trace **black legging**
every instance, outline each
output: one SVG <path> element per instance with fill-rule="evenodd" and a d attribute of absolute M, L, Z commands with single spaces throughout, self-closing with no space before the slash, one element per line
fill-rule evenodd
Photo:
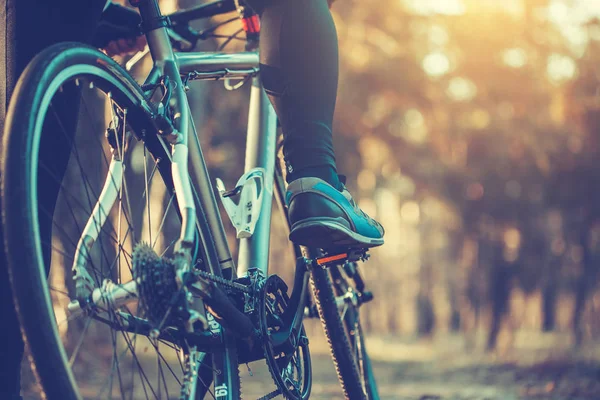
<path fill-rule="evenodd" d="M 332 122 L 337 90 L 338 64 L 337 36 L 326 0 L 248 0 L 247 2 L 261 14 L 261 77 L 281 122 L 285 137 L 284 150 L 289 173 L 288 180 L 309 175 L 335 179 L 335 162 L 332 143 Z M 0 0 L 0 133 L 3 132 L 7 105 L 19 75 L 33 57 L 43 49 L 57 42 L 70 41 L 90 42 L 105 0 Z M 0 259 L 0 318 L 3 328 L 3 336 L 0 342 L 0 399 L 18 398 L 20 369 L 23 347 L 18 323 L 12 302 L 3 255 Z M 38 194 L 41 201 L 53 204 L 58 190 L 57 185 L 46 185 Z M 0 249 L 4 248 L 0 230 Z"/>
<path fill-rule="evenodd" d="M 338 52 L 337 35 L 327 0 L 246 0 L 261 16 L 261 39 L 260 43 L 261 65 L 261 75 L 264 86 L 276 110 L 284 135 L 284 153 L 289 174 L 288 181 L 304 176 L 303 170 L 312 167 L 329 167 L 335 171 L 335 160 L 332 141 L 332 126 L 338 80 Z"/>

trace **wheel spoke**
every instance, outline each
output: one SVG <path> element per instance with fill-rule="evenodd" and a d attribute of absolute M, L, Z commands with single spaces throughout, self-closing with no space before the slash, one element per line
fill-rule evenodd
<path fill-rule="evenodd" d="M 56 288 L 50 285 L 49 284 L 49 289 L 54 293 L 56 293 L 69 297 L 69 293 L 64 290 Z"/>
<path fill-rule="evenodd" d="M 91 325 L 92 319 L 91 317 L 87 317 L 83 331 L 79 340 L 70 358 L 69 359 L 69 366 L 72 367 L 76 359 L 82 344 L 84 340 L 90 325 Z"/>
<path fill-rule="evenodd" d="M 181 385 L 182 384 L 180 380 L 169 364 L 164 357 L 160 351 L 158 351 L 158 345 L 157 348 L 157 353 L 158 355 L 165 365 L 179 385 Z M 158 341 L 162 344 L 166 344 L 166 342 L 162 341 Z M 174 350 L 174 347 L 170 346 L 167 347 L 172 347 Z M 164 380 L 164 375 L 163 378 Z"/>
<path fill-rule="evenodd" d="M 151 232 L 152 230 L 151 221 L 151 216 L 149 188 L 148 174 L 147 169 L 147 152 L 144 146 L 144 168 L 145 186 L 146 200 L 146 204 L 148 220 L 148 231 L 149 239 L 148 243 L 153 244 Z"/>
<path fill-rule="evenodd" d="M 141 378 L 143 377 L 142 382 L 146 394 L 146 398 L 148 398 L 148 395 L 145 389 L 147 383 L 150 390 L 156 399 L 157 396 L 147 376 L 146 375 L 136 354 L 135 349 L 132 345 L 131 340 L 128 333 L 121 331 L 121 334 L 134 360 Z"/>
<path fill-rule="evenodd" d="M 139 121 L 127 114 L 130 96 L 116 95 L 122 86 L 103 76 L 101 86 L 94 85 L 93 80 L 79 77 L 74 83 L 82 91 L 77 108 L 79 120 L 74 128 L 67 109 L 63 109 L 63 100 L 56 95 L 51 103 L 45 102 L 44 111 L 56 129 L 65 153 L 65 167 L 49 158 L 39 158 L 38 167 L 41 172 L 38 184 L 44 183 L 57 190 L 55 203 L 40 202 L 39 214 L 53 235 L 40 237 L 45 257 L 52 269 L 47 281 L 62 344 L 68 351 L 68 366 L 73 369 L 75 380 L 86 398 L 108 399 L 171 398 L 176 386 L 182 387 L 185 367 L 179 354 L 187 348 L 185 342 L 153 340 L 125 325 L 129 318 L 145 321 L 146 310 L 134 299 L 126 306 L 114 307 L 114 293 L 101 293 L 104 306 L 91 306 L 80 313 L 69 313 L 66 306 L 74 292 L 70 270 L 76 263 L 75 255 L 81 246 L 86 246 L 84 266 L 92 277 L 92 289 L 99 289 L 106 280 L 119 284 L 129 282 L 133 273 L 133 256 L 138 240 L 148 240 L 148 245 L 163 256 L 171 251 L 178 238 L 179 230 L 172 229 L 170 217 L 176 218 L 180 214 L 170 211 L 177 202 L 171 183 L 164 185 L 158 162 L 169 155 L 162 149 L 147 149 L 143 141 L 134 140 L 135 126 Z M 112 173 L 111 156 L 123 163 L 120 171 Z M 210 398 L 217 399 L 207 383 L 198 377 L 198 385 L 203 384 Z M 70 87 L 68 80 L 61 83 L 61 96 L 68 96 Z M 89 223 L 97 237 L 83 237 L 83 231 Z M 115 196 L 114 204 L 100 203 L 99 196 Z M 107 139 L 101 134 L 110 133 L 108 128 L 114 129 L 116 140 Z M 116 186 L 112 193 L 103 190 L 112 183 Z M 201 364 L 204 378 L 208 376 L 207 365 Z M 103 90 L 112 86 L 115 96 Z M 144 170 L 134 167 L 142 161 Z M 143 152 L 137 152 L 137 145 L 143 146 Z"/>
<path fill-rule="evenodd" d="M 123 400 L 123 385 L 121 377 L 119 357 L 117 355 L 116 332 L 117 331 L 111 330 L 111 336 L 113 347 L 113 361 L 115 362 L 120 392 L 121 390 L 121 397 Z M 115 322 L 116 318 L 114 318 L 114 313 L 110 311 L 109 316 L 111 322 Z M 112 398 L 112 379 L 111 377 L 110 394 Z"/>
<path fill-rule="evenodd" d="M 168 204 L 165 210 L 164 214 L 157 232 L 155 236 L 155 240 L 152 244 L 152 248 L 154 249 L 158 240 L 160 233 L 161 233 L 168 215 L 168 210 L 169 212 L 172 203 L 175 196 L 173 193 L 170 197 Z"/>

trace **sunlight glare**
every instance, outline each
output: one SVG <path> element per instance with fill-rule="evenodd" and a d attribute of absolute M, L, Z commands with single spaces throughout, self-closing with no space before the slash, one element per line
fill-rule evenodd
<path fill-rule="evenodd" d="M 423 15 L 437 14 L 454 15 L 462 15 L 465 11 L 465 7 L 462 0 L 402 0 L 402 3 L 411 11 Z"/>
<path fill-rule="evenodd" d="M 427 140 L 428 134 L 427 128 L 423 114 L 418 109 L 412 108 L 407 110 L 404 116 L 404 121 L 402 126 L 401 135 L 404 139 L 411 143 L 418 145 L 424 144 Z"/>
<path fill-rule="evenodd" d="M 449 40 L 449 36 L 447 30 L 443 27 L 439 25 L 432 25 L 429 30 L 429 40 L 431 44 L 438 46 L 443 46 L 447 44 Z"/>
<path fill-rule="evenodd" d="M 455 77 L 451 79 L 451 80 L 446 91 L 447 95 L 452 99 L 456 101 L 470 101 L 476 96 L 477 92 L 477 88 L 475 84 L 470 80 L 466 78 L 462 77 Z"/>
<path fill-rule="evenodd" d="M 575 76 L 577 68 L 574 60 L 570 57 L 556 53 L 554 53 L 548 58 L 547 71 L 549 78 L 554 82 L 558 83 L 572 79 Z"/>
<path fill-rule="evenodd" d="M 588 42 L 592 37 L 593 33 L 584 25 L 595 18 L 600 18 L 600 1 L 594 0 L 573 0 L 569 1 L 563 0 L 552 0 L 546 8 L 547 19 L 558 27 L 563 35 L 570 42 L 569 46 L 576 56 L 580 57 L 584 52 Z"/>
<path fill-rule="evenodd" d="M 443 53 L 438 51 L 429 54 L 423 59 L 422 66 L 425 72 L 429 75 L 433 77 L 440 77 L 444 75 L 449 72 L 450 68 L 450 62 L 447 56 Z"/>
<path fill-rule="evenodd" d="M 521 48 L 513 48 L 503 51 L 503 59 L 504 63 L 510 67 L 515 68 L 520 68 L 524 66 L 527 62 L 527 55 L 525 51 Z"/>
<path fill-rule="evenodd" d="M 552 21 L 558 24 L 562 24 L 567 22 L 569 18 L 569 14 L 570 10 L 568 6 L 564 2 L 559 0 L 552 1 L 547 10 L 548 14 L 548 18 Z"/>

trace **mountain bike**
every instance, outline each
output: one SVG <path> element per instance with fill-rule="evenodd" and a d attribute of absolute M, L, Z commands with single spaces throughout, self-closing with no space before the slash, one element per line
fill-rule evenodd
<path fill-rule="evenodd" d="M 312 388 L 311 361 L 303 320 L 308 317 L 321 318 L 344 394 L 349 399 L 379 399 L 359 317 L 360 306 L 372 299 L 359 272 L 357 262 L 368 258 L 366 249 L 308 249 L 294 246 L 296 266 L 291 291 L 281 277 L 268 274 L 269 242 L 273 196 L 286 217 L 284 173 L 278 160 L 277 120 L 261 85 L 258 54 L 259 20 L 250 10 L 231 0 L 217 0 L 163 17 L 155 0 L 130 1 L 138 7 L 154 66 L 141 86 L 119 64 L 95 48 L 68 42 L 48 48 L 33 60 L 20 79 L 9 107 L 2 161 L 2 204 L 7 262 L 19 318 L 37 376 L 48 399 L 115 398 L 239 399 L 242 395 L 239 365 L 264 359 L 275 384 L 262 398 L 308 399 Z M 216 189 L 240 242 L 235 263 L 186 96 L 192 80 L 225 80 L 228 84 L 251 82 L 245 172 L 231 191 L 218 179 Z M 241 21 L 246 33 L 246 52 L 191 52 L 196 42 L 216 35 L 213 27 L 199 32 L 190 27 L 190 22 L 236 12 L 224 22 Z"/>

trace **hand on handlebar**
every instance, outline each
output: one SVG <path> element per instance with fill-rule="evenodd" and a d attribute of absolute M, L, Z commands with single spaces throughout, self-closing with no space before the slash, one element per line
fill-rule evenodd
<path fill-rule="evenodd" d="M 104 50 L 109 57 L 117 56 L 130 55 L 144 50 L 147 44 L 145 36 L 141 35 L 136 38 L 124 39 L 120 39 L 109 42 L 104 48 Z"/>

